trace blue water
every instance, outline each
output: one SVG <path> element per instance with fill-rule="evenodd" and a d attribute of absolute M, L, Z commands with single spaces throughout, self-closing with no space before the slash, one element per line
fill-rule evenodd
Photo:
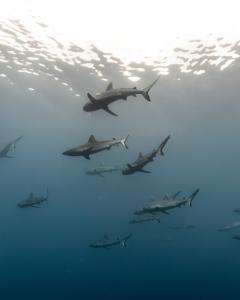
<path fill-rule="evenodd" d="M 240 242 L 232 239 L 233 232 L 219 233 L 217 229 L 240 218 L 232 209 L 240 207 L 239 194 L 239 161 L 240 145 L 239 138 L 240 112 L 239 89 L 239 61 L 223 72 L 209 67 L 205 75 L 182 74 L 173 68 L 168 76 L 163 76 L 150 92 L 152 100 L 150 104 L 140 96 L 115 103 L 111 107 L 120 117 L 113 117 L 101 111 L 90 114 L 81 111 L 88 91 L 94 93 L 105 90 L 106 83 L 87 69 L 70 67 L 63 64 L 64 76 L 82 97 L 76 97 L 56 82 L 43 76 L 23 75 L 12 69 L 8 75 L 15 81 L 12 86 L 4 80 L 0 81 L 1 98 L 0 127 L 1 147 L 20 135 L 25 136 L 17 145 L 15 152 L 16 159 L 1 159 L 0 258 L 0 299 L 8 300 L 17 299 L 64 299 L 105 300 L 132 299 L 239 300 Z M 169 216 L 162 215 L 161 224 L 153 223 L 132 225 L 128 223 L 134 210 L 139 209 L 150 197 L 173 193 L 181 189 L 186 196 L 199 187 L 200 191 L 192 206 L 174 210 Z M 117 174 L 107 175 L 103 178 L 85 175 L 84 172 L 103 163 L 107 165 L 123 165 L 136 159 L 139 151 L 145 153 L 157 146 L 170 133 L 171 137 L 163 157 L 158 156 L 155 161 L 146 167 L 153 173 L 128 176 Z M 62 157 L 62 151 L 86 142 L 91 133 L 99 139 L 124 138 L 129 132 L 130 136 L 128 143 L 129 151 L 119 147 L 94 155 L 89 162 L 83 158 Z M 114 248 L 110 250 L 92 249 L 88 244 L 101 238 L 106 233 L 112 237 L 133 233 L 127 248 Z M 33 192 L 38 195 L 44 195 L 47 187 L 49 188 L 49 204 L 43 204 L 41 209 L 19 209 L 16 204 Z M 123 76 L 118 65 L 105 62 L 104 75 L 118 87 L 128 87 L 136 85 Z M 147 66 L 136 86 L 145 87 L 157 77 L 157 72 Z M 169 226 L 183 223 L 192 224 L 196 228 L 189 230 L 171 230 Z M 32 93 L 25 88 L 31 86 L 36 90 Z"/>

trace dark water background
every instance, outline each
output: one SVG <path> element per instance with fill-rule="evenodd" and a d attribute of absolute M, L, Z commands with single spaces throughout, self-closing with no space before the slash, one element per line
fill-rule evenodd
<path fill-rule="evenodd" d="M 0 227 L 0 299 L 6 300 L 19 299 L 80 299 L 87 300 L 150 299 L 239 300 L 240 242 L 232 239 L 233 233 L 218 233 L 217 229 L 240 218 L 232 209 L 240 207 L 239 190 L 239 155 L 240 151 L 239 132 L 240 121 L 239 80 L 240 63 L 237 59 L 232 66 L 222 72 L 216 68 L 207 66 L 205 75 L 182 74 L 173 66 L 168 76 L 162 76 L 151 92 L 152 103 L 148 103 L 140 96 L 116 103 L 111 106 L 112 110 L 120 115 L 116 118 L 101 111 L 91 114 L 81 111 L 86 99 L 86 91 L 94 93 L 105 89 L 106 84 L 86 68 L 66 65 L 59 61 L 55 62 L 63 68 L 63 76 L 82 97 L 76 97 L 56 82 L 42 75 L 36 77 L 19 73 L 14 69 L 8 70 L 8 77 L 15 81 L 12 86 L 3 78 L 0 82 L 0 134 L 2 147 L 17 136 L 24 135 L 24 139 L 16 146 L 16 159 L 4 159 L 0 161 L 1 192 Z M 141 225 L 132 225 L 128 223 L 133 211 L 139 208 L 152 196 L 159 196 L 181 190 L 187 195 L 199 187 L 201 191 L 194 201 L 192 208 L 186 207 L 172 211 L 170 216 L 163 216 L 160 224 L 152 223 Z M 139 151 L 146 153 L 158 145 L 169 133 L 172 137 L 166 148 L 166 156 L 158 158 L 146 168 L 153 174 L 136 174 L 132 176 L 123 176 L 119 174 L 107 175 L 103 178 L 87 176 L 83 173 L 103 162 L 107 165 L 123 164 L 135 160 Z M 110 151 L 97 154 L 89 161 L 82 158 L 65 157 L 60 154 L 70 147 L 85 143 L 91 133 L 100 139 L 125 137 L 130 132 L 129 151 L 117 146 Z M 146 66 L 139 82 L 133 83 L 123 76 L 118 62 L 111 63 L 104 60 L 104 54 L 95 48 L 101 62 L 95 62 L 95 68 L 104 63 L 104 75 L 118 87 L 138 86 L 143 88 L 156 78 L 157 73 L 153 68 Z M 89 248 L 89 243 L 101 238 L 106 232 L 110 237 L 122 236 L 130 232 L 134 234 L 126 249 L 97 250 Z M 19 209 L 16 204 L 28 196 L 31 191 L 39 195 L 44 194 L 47 186 L 49 190 L 49 202 L 40 209 Z M 171 230 L 168 226 L 182 223 L 192 224 L 197 228 L 189 230 Z M 28 92 L 27 86 L 34 86 L 35 92 Z M 7 71 L 2 63 L 1 70 Z"/>

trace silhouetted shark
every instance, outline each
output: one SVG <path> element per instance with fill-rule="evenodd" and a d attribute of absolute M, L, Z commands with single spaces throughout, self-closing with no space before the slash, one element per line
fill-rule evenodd
<path fill-rule="evenodd" d="M 113 167 L 99 166 L 101 167 L 97 167 L 85 172 L 86 175 L 97 175 L 101 177 L 105 177 L 102 175 L 105 173 L 110 173 L 114 172 L 121 171 L 121 168 L 117 167 Z"/>
<path fill-rule="evenodd" d="M 130 234 L 125 237 L 120 239 L 121 238 L 113 239 L 109 239 L 107 235 L 105 235 L 103 239 L 96 242 L 90 244 L 89 246 L 93 248 L 110 248 L 114 246 L 119 246 L 119 245 L 125 248 L 127 246 L 127 242 L 132 236 L 132 234 Z"/>
<path fill-rule="evenodd" d="M 136 161 L 130 164 L 129 162 L 127 165 L 127 167 L 122 170 L 122 174 L 124 175 L 128 175 L 132 174 L 136 172 L 150 173 L 152 172 L 143 169 L 145 165 L 149 164 L 148 163 L 153 161 L 158 152 L 163 156 L 164 155 L 163 150 L 165 146 L 170 138 L 170 136 L 168 136 L 159 146 L 158 148 L 153 150 L 148 154 L 144 155 L 140 152 L 138 157 Z"/>
<path fill-rule="evenodd" d="M 187 204 L 190 206 L 192 206 L 192 202 L 194 198 L 195 198 L 199 191 L 199 189 L 197 189 L 188 197 L 184 197 L 181 199 L 176 199 L 176 196 L 172 198 L 166 199 L 162 199 L 154 201 L 149 203 L 141 209 L 137 211 L 133 214 L 138 215 L 139 215 L 147 213 L 152 213 L 161 212 L 166 214 L 170 214 L 167 211 L 175 208 L 183 206 Z"/>
<path fill-rule="evenodd" d="M 18 207 L 22 208 L 26 208 L 30 207 L 41 208 L 37 205 L 43 204 L 41 203 L 49 201 L 48 200 L 48 190 L 47 188 L 46 197 L 42 196 L 38 197 L 39 196 L 34 196 L 33 192 L 32 194 L 31 192 L 28 198 L 24 200 L 19 203 L 18 202 Z"/>
<path fill-rule="evenodd" d="M 160 78 L 157 78 L 153 83 L 144 89 L 142 90 L 137 89 L 136 87 L 132 88 L 122 88 L 114 89 L 113 86 L 112 82 L 108 84 L 108 85 L 105 91 L 95 96 L 92 96 L 89 92 L 87 95 L 90 101 L 85 104 L 83 108 L 84 111 L 89 112 L 99 110 L 101 109 L 115 116 L 119 116 L 113 112 L 109 109 L 108 105 L 118 100 L 127 100 L 127 97 L 132 96 L 136 97 L 136 95 L 141 94 L 147 101 L 151 101 L 149 94 L 149 91 L 158 80 Z"/>
<path fill-rule="evenodd" d="M 24 137 L 22 136 L 21 136 L 19 137 L 13 141 L 12 141 L 5 146 L 0 152 L 0 158 L 16 158 L 13 156 L 9 156 L 8 153 L 11 149 L 13 145 L 14 148 L 15 150 L 17 142 L 21 140 Z"/>
<path fill-rule="evenodd" d="M 62 153 L 63 155 L 72 156 L 82 156 L 89 160 L 91 155 L 95 153 L 100 152 L 106 150 L 110 150 L 112 146 L 122 144 L 126 149 L 128 148 L 126 144 L 127 138 L 128 140 L 129 134 L 126 138 L 122 139 L 115 139 L 103 141 L 97 141 L 93 135 L 91 135 L 87 143 L 72 149 L 66 151 Z"/>

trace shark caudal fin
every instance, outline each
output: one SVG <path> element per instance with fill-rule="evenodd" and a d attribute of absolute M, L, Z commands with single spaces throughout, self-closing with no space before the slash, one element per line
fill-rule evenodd
<path fill-rule="evenodd" d="M 127 246 L 127 242 L 132 236 L 132 234 L 127 235 L 125 238 L 124 237 L 121 241 L 121 246 L 124 248 L 128 247 Z"/>
<path fill-rule="evenodd" d="M 128 133 L 127 137 L 121 140 L 121 144 L 127 149 L 128 149 L 128 147 L 126 143 L 127 139 L 128 141 L 129 135 Z"/>
<path fill-rule="evenodd" d="M 196 195 L 199 193 L 200 189 L 199 188 L 193 192 L 189 197 L 189 198 L 188 202 L 190 207 L 192 206 L 192 202 Z"/>
<path fill-rule="evenodd" d="M 145 99 L 150 102 L 151 100 L 149 94 L 149 92 L 154 85 L 155 85 L 158 80 L 160 76 L 153 82 L 153 83 L 144 89 L 143 90 L 143 94 L 142 94 Z"/>
<path fill-rule="evenodd" d="M 163 150 L 165 146 L 170 138 L 170 134 L 169 137 L 168 135 L 166 139 L 165 137 L 165 140 L 159 145 L 158 150 L 163 157 L 164 155 L 164 154 Z"/>

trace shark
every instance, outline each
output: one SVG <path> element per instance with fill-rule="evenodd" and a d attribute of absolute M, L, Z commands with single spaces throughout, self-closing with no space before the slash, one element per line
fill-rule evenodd
<path fill-rule="evenodd" d="M 132 236 L 132 234 L 128 234 L 128 235 L 122 238 L 111 239 L 106 235 L 105 234 L 103 239 L 96 242 L 90 244 L 89 246 L 93 248 L 102 248 L 107 249 L 111 248 L 115 246 L 120 246 L 124 248 L 127 246 L 127 242 Z"/>
<path fill-rule="evenodd" d="M 223 231 L 228 231 L 240 228 L 240 221 L 236 221 L 232 223 L 223 227 L 223 228 L 218 229 L 218 231 L 222 232 Z"/>
<path fill-rule="evenodd" d="M 147 173 L 151 173 L 150 171 L 143 169 L 147 164 L 154 161 L 154 159 L 159 152 L 163 157 L 164 155 L 164 154 L 163 150 L 167 143 L 170 138 L 170 135 L 164 139 L 164 141 L 156 148 L 158 149 L 154 149 L 149 153 L 145 155 L 143 155 L 141 151 L 139 154 L 137 160 L 136 160 L 132 163 L 127 163 L 126 167 L 124 169 L 123 167 L 122 174 L 125 175 L 129 175 L 133 174 L 137 172 Z"/>
<path fill-rule="evenodd" d="M 234 209 L 233 212 L 240 213 L 240 208 L 236 209 Z"/>
<path fill-rule="evenodd" d="M 113 146 L 121 144 L 122 145 L 127 149 L 128 149 L 126 142 L 129 137 L 129 135 L 128 134 L 126 138 L 120 139 L 116 139 L 114 138 L 111 140 L 97 141 L 93 134 L 89 138 L 87 143 L 71 149 L 64 152 L 61 154 L 68 156 L 82 156 L 87 159 L 89 160 L 90 159 L 90 155 L 106 150 L 110 150 Z"/>
<path fill-rule="evenodd" d="M 191 208 L 193 200 L 199 192 L 199 189 L 196 189 L 191 195 L 187 197 L 183 197 L 180 199 L 177 198 L 176 193 L 175 196 L 164 199 L 157 200 L 150 202 L 141 209 L 134 212 L 135 215 L 141 215 L 147 213 L 152 213 L 161 212 L 165 214 L 169 214 L 168 210 L 174 209 L 175 208 L 179 208 L 188 204 Z M 177 196 L 180 193 L 178 192 Z"/>
<path fill-rule="evenodd" d="M 181 225 L 172 226 L 168 226 L 169 229 L 179 230 L 184 229 L 191 229 L 195 228 L 195 226 L 190 224 L 179 224 Z"/>
<path fill-rule="evenodd" d="M 140 224 L 149 222 L 153 221 L 157 221 L 155 222 L 160 223 L 160 218 L 154 215 L 145 214 L 147 215 L 142 215 L 129 221 L 130 224 Z"/>
<path fill-rule="evenodd" d="M 98 167 L 97 167 L 85 172 L 86 175 L 96 175 L 101 177 L 105 177 L 104 176 L 103 174 L 107 173 L 111 173 L 121 171 L 122 169 L 116 166 L 117 167 L 108 167 L 104 166 L 100 166 Z"/>
<path fill-rule="evenodd" d="M 39 205 L 43 203 L 48 201 L 48 189 L 47 189 L 45 198 L 44 196 L 35 196 L 34 193 L 30 193 L 28 197 L 22 201 L 18 203 L 18 207 L 21 208 L 26 208 L 30 207 L 39 208 L 41 207 Z"/>
<path fill-rule="evenodd" d="M 152 82 L 149 86 L 141 90 L 136 87 L 130 88 L 114 88 L 112 82 L 109 83 L 105 91 L 94 96 L 93 96 L 89 93 L 87 93 L 87 94 L 89 101 L 83 106 L 83 110 L 87 112 L 89 112 L 96 111 L 101 109 L 114 116 L 119 116 L 111 110 L 109 108 L 109 104 L 110 104 L 118 100 L 127 100 L 127 97 L 132 96 L 136 97 L 138 95 L 142 95 L 147 101 L 151 101 L 149 94 L 150 89 L 155 85 L 159 78 L 159 76 L 157 79 Z"/>
<path fill-rule="evenodd" d="M 8 154 L 11 149 L 12 149 L 12 146 L 15 150 L 16 148 L 16 144 L 24 137 L 22 136 L 21 136 L 16 139 L 10 142 L 1 150 L 0 151 L 0 158 L 16 158 L 13 156 L 9 156 Z"/>

